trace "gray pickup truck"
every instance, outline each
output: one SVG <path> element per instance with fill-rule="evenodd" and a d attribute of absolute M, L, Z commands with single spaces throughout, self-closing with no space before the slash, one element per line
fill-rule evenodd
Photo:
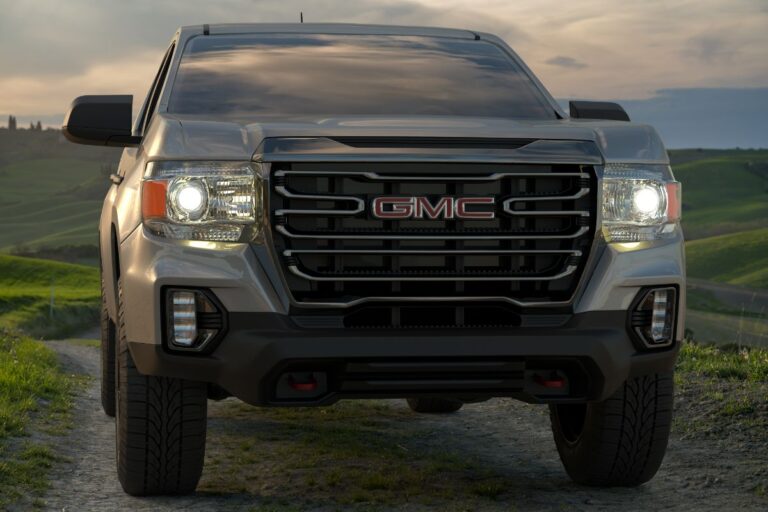
<path fill-rule="evenodd" d="M 554 439 L 567 473 L 577 482 L 590 485 L 639 485 L 655 475 L 665 452 L 671 422 L 674 366 L 683 330 L 685 284 L 680 189 L 671 172 L 665 148 L 653 127 L 632 123 L 620 105 L 602 102 L 570 102 L 570 114 L 562 110 L 518 56 L 498 37 L 469 30 L 329 24 L 238 24 L 183 27 L 172 38 L 143 106 L 133 121 L 131 96 L 82 96 L 73 102 L 62 131 L 72 142 L 125 147 L 101 216 L 103 408 L 116 417 L 117 471 L 124 490 L 134 495 L 191 493 L 203 470 L 208 400 L 233 396 L 256 406 L 327 406 L 341 399 L 403 398 L 419 413 L 451 413 L 466 404 L 503 396 L 549 406 Z"/>

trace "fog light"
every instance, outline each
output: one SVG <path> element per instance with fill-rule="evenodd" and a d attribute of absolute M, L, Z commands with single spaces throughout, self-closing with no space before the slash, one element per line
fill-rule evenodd
<path fill-rule="evenodd" d="M 167 289 L 167 327 L 168 347 L 175 350 L 184 350 L 201 351 L 223 328 L 223 313 L 204 292 L 196 290 Z"/>
<path fill-rule="evenodd" d="M 194 292 L 182 291 L 177 291 L 172 293 L 172 307 L 171 311 L 172 321 L 172 344 L 183 347 L 191 347 L 197 338 L 196 301 Z"/>
<path fill-rule="evenodd" d="M 660 347 L 667 346 L 673 343 L 674 339 L 675 308 L 676 300 L 676 289 L 671 287 L 648 290 L 641 298 L 632 316 L 632 327 L 647 347 Z"/>

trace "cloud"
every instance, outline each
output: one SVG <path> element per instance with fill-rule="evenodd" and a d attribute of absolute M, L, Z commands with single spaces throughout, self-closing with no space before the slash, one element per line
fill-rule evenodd
<path fill-rule="evenodd" d="M 565 56 L 557 56 L 552 58 L 545 61 L 545 64 L 556 66 L 573 69 L 582 69 L 588 67 L 585 63 L 579 61 L 571 57 Z"/>
<path fill-rule="evenodd" d="M 75 97 L 85 94 L 133 94 L 135 108 L 143 100 L 162 57 L 162 50 L 155 49 L 128 57 L 91 65 L 77 74 L 33 75 L 0 76 L 0 112 L 21 116 L 43 117 L 49 114 L 64 112 Z"/>
<path fill-rule="evenodd" d="M 707 35 L 691 37 L 687 42 L 686 46 L 683 52 L 684 55 L 692 57 L 708 64 L 730 60 L 737 54 L 738 50 L 733 43 L 722 37 Z"/>

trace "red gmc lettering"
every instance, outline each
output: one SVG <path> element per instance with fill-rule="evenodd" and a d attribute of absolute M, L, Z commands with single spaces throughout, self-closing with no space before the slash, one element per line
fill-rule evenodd
<path fill-rule="evenodd" d="M 413 214 L 413 208 L 414 198 L 392 197 L 378 197 L 373 200 L 373 213 L 375 217 L 387 219 L 403 219 L 410 218 Z M 392 208 L 385 210 L 387 205 Z"/>
<path fill-rule="evenodd" d="M 433 206 L 427 197 L 416 197 L 414 213 L 414 218 L 424 218 L 425 216 L 430 219 L 437 219 L 441 216 L 446 219 L 454 219 L 454 203 L 453 198 L 447 197 L 443 197 L 438 201 L 437 205 Z"/>
<path fill-rule="evenodd" d="M 467 205 L 493 205 L 495 202 L 495 198 L 491 197 L 478 197 L 476 198 L 460 198 L 456 199 L 456 216 L 460 218 L 471 219 L 492 219 L 496 216 L 494 211 L 467 211 Z"/>
<path fill-rule="evenodd" d="M 432 203 L 428 197 L 420 196 L 416 197 L 379 197 L 372 200 L 373 217 L 387 219 L 406 219 L 410 218 L 435 220 L 440 218 L 445 219 L 461 218 L 466 219 L 495 219 L 495 212 L 493 208 L 487 211 L 469 210 L 469 205 L 495 205 L 495 197 L 470 197 L 464 198 L 442 197 L 438 199 L 436 204 Z"/>

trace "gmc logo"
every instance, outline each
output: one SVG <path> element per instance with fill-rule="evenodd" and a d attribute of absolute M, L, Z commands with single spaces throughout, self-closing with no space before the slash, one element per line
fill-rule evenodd
<path fill-rule="evenodd" d="M 495 197 L 440 197 L 434 205 L 428 197 L 420 196 L 416 197 L 377 197 L 372 202 L 373 217 L 384 219 L 406 219 L 410 218 L 419 219 L 495 219 L 495 213 L 493 206 L 495 202 Z M 477 209 L 483 205 L 491 205 L 492 209 Z"/>

